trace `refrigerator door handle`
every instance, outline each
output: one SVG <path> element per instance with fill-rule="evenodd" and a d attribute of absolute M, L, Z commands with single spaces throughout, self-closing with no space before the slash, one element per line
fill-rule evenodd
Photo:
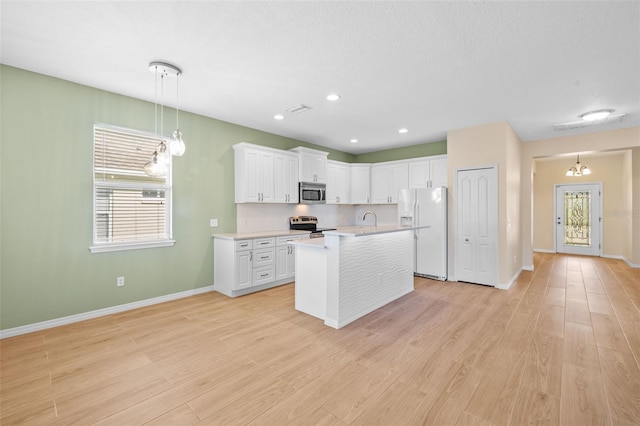
<path fill-rule="evenodd" d="M 415 208 L 414 226 L 420 226 L 420 206 L 416 197 Z M 415 230 L 414 231 L 414 239 L 419 239 L 418 231 L 420 231 L 417 229 Z"/>

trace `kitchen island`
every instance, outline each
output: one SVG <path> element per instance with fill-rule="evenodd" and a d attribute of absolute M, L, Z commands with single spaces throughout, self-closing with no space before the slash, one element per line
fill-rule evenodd
<path fill-rule="evenodd" d="M 326 325 L 338 329 L 375 310 L 413 291 L 413 275 L 414 231 L 416 227 L 393 226 L 366 226 L 342 227 L 332 231 L 324 231 L 324 239 L 313 239 L 290 242 L 296 246 L 295 306 L 297 310 L 322 319 Z"/>

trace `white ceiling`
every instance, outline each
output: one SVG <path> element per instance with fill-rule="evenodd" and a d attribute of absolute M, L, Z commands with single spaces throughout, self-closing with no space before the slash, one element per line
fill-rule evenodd
<path fill-rule="evenodd" d="M 155 59 L 170 62 L 184 69 L 180 82 L 180 109 L 355 154 L 446 139 L 446 131 L 507 120 L 523 141 L 640 125 L 640 1 L 513 1 L 509 2 L 361 1 L 211 1 L 1 1 L 1 63 L 154 102 L 154 76 L 146 66 Z M 627 113 L 622 122 L 556 133 L 554 125 L 578 120 L 578 114 L 604 107 Z M 313 109 L 293 116 L 284 110 L 300 103 Z M 332 91 L 341 95 L 339 102 L 329 102 L 324 98 Z M 272 117 L 283 112 L 287 118 L 278 122 Z M 167 95 L 166 104 L 175 105 L 175 96 Z M 402 126 L 410 130 L 405 135 L 397 132 Z"/>

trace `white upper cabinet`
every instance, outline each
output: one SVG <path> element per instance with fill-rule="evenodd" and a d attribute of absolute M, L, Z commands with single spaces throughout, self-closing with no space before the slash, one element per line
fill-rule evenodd
<path fill-rule="evenodd" d="M 298 182 L 326 183 L 326 204 L 396 204 L 399 189 L 410 187 L 414 188 L 447 186 L 447 156 L 443 155 L 371 164 L 359 163 L 346 163 L 327 159 L 328 153 L 303 147 L 299 147 L 286 151 L 243 142 L 233 146 L 235 157 L 235 203 L 264 203 L 297 204 L 299 200 Z"/>
<path fill-rule="evenodd" d="M 371 164 L 359 164 L 355 163 L 350 165 L 351 179 L 351 189 L 350 200 L 351 204 L 370 204 L 370 174 Z"/>
<path fill-rule="evenodd" d="M 373 164 L 371 167 L 371 204 L 393 204 L 397 203 L 398 191 L 400 189 L 408 187 L 408 163 L 405 161 L 391 162 Z"/>
<path fill-rule="evenodd" d="M 261 148 L 245 143 L 241 143 L 233 146 L 234 150 L 235 164 L 235 199 L 236 203 L 245 203 L 274 202 L 274 151 Z"/>
<path fill-rule="evenodd" d="M 446 156 L 431 160 L 431 186 L 434 187 L 444 186 L 448 186 L 448 178 L 447 157 Z"/>
<path fill-rule="evenodd" d="M 274 154 L 274 198 L 276 203 L 290 203 L 294 204 L 298 203 L 299 194 L 298 193 L 298 155 L 294 153 L 290 153 L 285 151 L 281 151 Z"/>
<path fill-rule="evenodd" d="M 326 204 L 350 204 L 351 181 L 350 164 L 328 160 L 327 165 Z"/>
<path fill-rule="evenodd" d="M 434 156 L 433 158 L 427 157 L 414 160 L 409 160 L 408 164 L 409 170 L 409 188 L 419 188 L 443 186 L 447 186 L 447 160 L 446 156 Z"/>
<path fill-rule="evenodd" d="M 327 170 L 326 172 L 328 154 L 329 153 L 303 147 L 297 147 L 290 150 L 290 151 L 295 152 L 299 155 L 299 182 L 306 182 L 327 183 Z"/>

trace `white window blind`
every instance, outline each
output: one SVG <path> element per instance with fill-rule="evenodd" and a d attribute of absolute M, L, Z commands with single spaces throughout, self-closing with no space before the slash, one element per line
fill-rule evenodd
<path fill-rule="evenodd" d="M 94 189 L 94 227 L 92 252 L 96 252 L 172 245 L 171 226 L 171 165 L 166 177 L 150 177 L 144 173 L 143 166 L 149 161 L 159 142 L 156 136 L 138 131 L 97 124 L 94 127 L 93 185 Z"/>

